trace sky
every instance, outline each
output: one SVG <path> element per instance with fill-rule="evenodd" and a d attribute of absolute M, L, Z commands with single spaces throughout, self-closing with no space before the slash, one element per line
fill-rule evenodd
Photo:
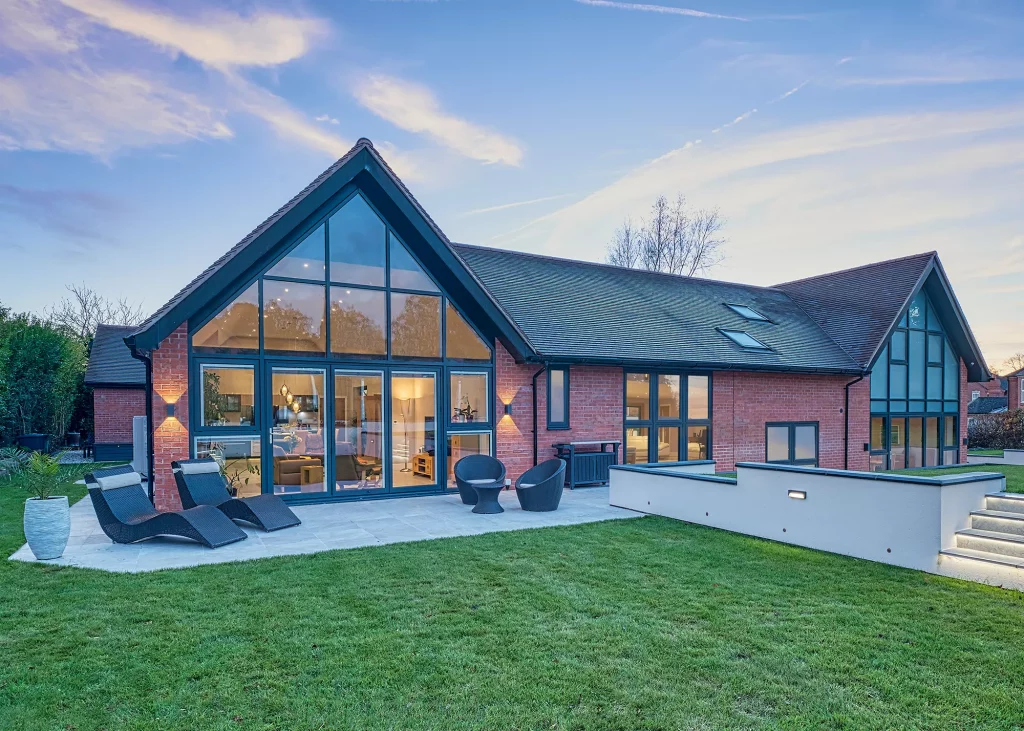
<path fill-rule="evenodd" d="M 369 137 L 451 240 L 600 262 L 614 231 L 627 218 L 642 219 L 657 196 L 684 194 L 695 207 L 717 207 L 726 220 L 726 259 L 710 273 L 713 278 L 768 285 L 888 258 L 936 249 L 991 366 L 1024 348 L 1024 2 L 1017 0 L 821 1 L 713 0 L 351 0 L 292 2 L 225 0 L 0 0 L 0 302 L 19 311 L 41 312 L 75 282 L 154 310 L 363 137 Z"/>

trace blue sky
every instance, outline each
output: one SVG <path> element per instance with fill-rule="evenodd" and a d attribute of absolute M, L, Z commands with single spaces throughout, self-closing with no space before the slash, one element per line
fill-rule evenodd
<path fill-rule="evenodd" d="M 486 0 L 290 2 L 94 0 L 3 0 L 0 11 L 0 301 L 19 310 L 41 310 L 73 282 L 85 282 L 110 297 L 126 297 L 154 310 L 363 136 L 371 138 L 452 240 L 600 261 L 611 234 L 626 216 L 641 218 L 657 195 L 684 192 L 696 206 L 718 206 L 727 220 L 728 256 L 712 276 L 763 285 L 924 250 L 938 250 L 991 365 L 1024 348 L 1024 34 L 1024 4 L 1017 0 L 889 2 L 617 2 L 609 0 Z"/>

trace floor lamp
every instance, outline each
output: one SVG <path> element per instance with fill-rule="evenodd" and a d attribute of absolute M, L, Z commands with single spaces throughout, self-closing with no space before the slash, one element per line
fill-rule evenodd
<path fill-rule="evenodd" d="M 403 438 L 406 450 L 406 456 L 405 467 L 400 470 L 402 472 L 412 472 L 409 466 L 411 453 L 408 438 L 406 408 L 406 403 L 411 402 L 412 398 L 406 398 L 404 399 L 399 399 L 400 403 L 400 409 L 403 421 Z"/>

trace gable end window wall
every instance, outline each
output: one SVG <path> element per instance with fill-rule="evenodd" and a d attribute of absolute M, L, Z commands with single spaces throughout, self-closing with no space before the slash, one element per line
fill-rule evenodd
<path fill-rule="evenodd" d="M 919 291 L 913 298 L 872 368 L 870 379 L 870 470 L 877 471 L 955 464 L 959 461 L 959 411 L 960 363 L 943 330 L 936 311 L 926 295 Z"/>
<path fill-rule="evenodd" d="M 216 458 L 233 490 L 240 495 L 274 492 L 293 499 L 325 499 L 439 491 L 454 484 L 450 475 L 456 459 L 471 453 L 493 453 L 494 407 L 493 351 L 399 237 L 358 192 L 289 240 L 261 275 L 200 322 L 190 337 L 190 422 L 194 456 Z"/>

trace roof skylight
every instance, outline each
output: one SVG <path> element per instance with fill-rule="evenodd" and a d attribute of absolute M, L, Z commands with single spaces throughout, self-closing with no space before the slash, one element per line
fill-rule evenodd
<path fill-rule="evenodd" d="M 769 318 L 759 312 L 748 306 L 743 305 L 726 303 L 726 306 L 744 318 L 750 320 L 766 322 L 770 322 Z"/>
<path fill-rule="evenodd" d="M 741 347 L 746 349 L 767 350 L 771 349 L 762 342 L 745 332 L 734 330 L 720 329 L 719 331 L 728 338 Z"/>

